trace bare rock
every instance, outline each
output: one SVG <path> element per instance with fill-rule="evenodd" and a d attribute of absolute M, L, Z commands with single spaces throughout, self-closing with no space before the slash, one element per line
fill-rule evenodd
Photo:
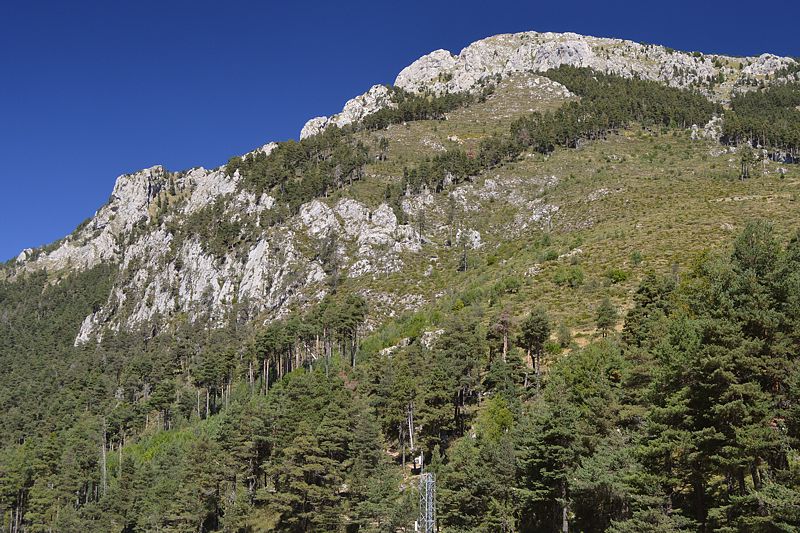
<path fill-rule="evenodd" d="M 331 231 L 340 231 L 340 226 L 332 209 L 317 199 L 302 205 L 299 212 L 299 217 L 302 223 L 307 227 L 309 235 L 316 237 L 324 236 Z"/>
<path fill-rule="evenodd" d="M 742 69 L 742 73 L 753 76 L 759 76 L 772 75 L 776 71 L 796 64 L 797 63 L 794 59 L 785 57 L 780 57 L 769 53 L 765 53 L 755 58 L 751 58 L 749 64 Z"/>
<path fill-rule="evenodd" d="M 394 105 L 391 101 L 389 89 L 383 85 L 374 85 L 367 92 L 348 101 L 341 112 L 330 117 L 317 117 L 310 120 L 303 126 L 300 135 L 301 139 L 320 133 L 326 128 L 332 125 L 340 127 L 358 122 L 368 115 L 386 107 L 390 107 Z"/>

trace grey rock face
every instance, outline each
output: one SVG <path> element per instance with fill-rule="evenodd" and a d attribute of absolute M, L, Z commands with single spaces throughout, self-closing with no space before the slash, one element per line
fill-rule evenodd
<path fill-rule="evenodd" d="M 29 248 L 27 248 L 23 250 L 18 255 L 16 259 L 16 263 L 23 263 L 28 260 L 28 259 L 33 253 L 33 249 Z"/>
<path fill-rule="evenodd" d="M 736 58 L 718 55 L 689 54 L 654 45 L 646 45 L 626 40 L 585 36 L 572 33 L 552 33 L 524 32 L 498 35 L 474 42 L 455 55 L 448 51 L 440 49 L 423 56 L 402 70 L 395 79 L 394 85 L 411 92 L 452 93 L 474 91 L 489 77 L 527 71 L 542 72 L 564 65 L 586 67 L 627 77 L 638 76 L 644 79 L 659 81 L 675 87 L 686 87 L 705 82 L 721 73 L 728 79 L 724 83 L 732 87 L 735 70 L 724 64 L 745 64 L 742 75 L 758 78 L 774 74 L 777 70 L 796 63 L 794 59 L 765 54 L 752 58 Z M 354 122 L 387 104 L 387 100 L 373 93 L 374 87 L 370 91 L 349 101 L 342 113 L 329 117 L 317 117 L 307 122 L 301 133 L 301 138 L 318 133 L 331 124 L 343 125 Z M 717 94 L 709 94 L 713 99 Z"/>
<path fill-rule="evenodd" d="M 723 121 L 722 117 L 714 116 L 710 121 L 701 128 L 697 125 L 692 125 L 691 132 L 691 137 L 693 140 L 702 139 L 707 139 L 715 141 L 719 141 L 722 136 Z"/>
<path fill-rule="evenodd" d="M 375 112 L 385 107 L 389 107 L 395 105 L 391 102 L 389 89 L 382 85 L 374 85 L 367 92 L 348 101 L 345 105 L 341 113 L 328 117 L 317 117 L 310 120 L 303 127 L 300 134 L 301 139 L 317 134 L 333 124 L 340 127 L 360 121 L 367 115 Z"/>
<path fill-rule="evenodd" d="M 472 43 L 449 61 L 437 61 L 425 56 L 404 69 L 394 83 L 407 90 L 416 91 L 425 90 L 459 92 L 472 90 L 481 79 L 491 76 L 523 71 L 543 72 L 564 65 L 592 68 L 625 76 L 638 75 L 646 79 L 662 81 L 681 87 L 713 73 L 713 63 L 709 58 L 668 51 L 664 47 L 642 45 L 638 43 L 616 39 L 590 37 L 572 34 L 526 32 L 515 34 L 498 35 Z M 691 75 L 679 76 L 675 69 L 691 70 Z M 442 50 L 433 53 L 438 58 L 442 57 Z"/>
<path fill-rule="evenodd" d="M 168 228 L 183 225 L 188 218 L 213 202 L 221 201 L 224 207 L 223 217 L 234 220 L 272 210 L 275 200 L 266 194 L 259 197 L 238 188 L 239 174 L 228 175 L 223 167 L 212 170 L 197 168 L 178 175 L 170 175 L 158 166 L 118 178 L 110 201 L 86 224 L 48 254 L 37 255 L 29 249 L 20 253 L 16 263 L 19 271 L 42 269 L 57 271 L 65 269 L 87 269 L 103 261 L 118 264 L 119 276 L 104 306 L 85 318 L 75 338 L 76 345 L 98 339 L 104 330 L 132 329 L 147 322 L 161 322 L 181 312 L 191 321 L 203 321 L 211 326 L 224 325 L 235 302 L 240 313 L 249 318 L 279 316 L 291 305 L 313 294 L 324 295 L 324 282 L 327 276 L 313 253 L 301 250 L 297 243 L 337 234 L 350 252 L 343 257 L 344 267 L 353 277 L 397 271 L 403 266 L 402 253 L 418 251 L 422 240 L 411 227 L 399 224 L 391 208 L 384 204 L 373 210 L 347 197 L 332 207 L 319 200 L 313 200 L 301 206 L 298 215 L 285 224 L 264 229 L 249 246 L 216 257 L 191 233 L 180 241 Z M 170 187 L 181 200 L 173 206 L 160 224 L 153 226 L 155 199 L 165 187 Z"/>
<path fill-rule="evenodd" d="M 443 73 L 451 73 L 456 67 L 458 59 L 446 50 L 438 49 L 420 58 L 400 72 L 395 81 L 395 85 L 415 92 L 420 92 L 428 88 L 435 92 L 444 92 L 446 88 L 446 81 L 437 78 Z"/>
<path fill-rule="evenodd" d="M 758 76 L 771 75 L 776 71 L 797 63 L 791 58 L 780 57 L 772 54 L 765 53 L 755 58 L 749 58 L 749 64 L 742 69 L 743 73 L 754 76 Z"/>
<path fill-rule="evenodd" d="M 300 140 L 317 134 L 321 132 L 325 129 L 329 123 L 329 117 L 322 116 L 313 118 L 307 121 L 303 127 L 300 133 Z"/>
<path fill-rule="evenodd" d="M 68 237 L 51 252 L 40 254 L 33 263 L 25 263 L 24 268 L 44 268 L 58 270 L 69 267 L 82 269 L 92 267 L 100 262 L 115 259 L 118 251 L 118 241 L 120 237 L 131 232 L 136 225 L 147 220 L 151 203 L 157 195 L 167 184 L 166 174 L 162 166 L 156 166 L 131 174 L 122 175 L 118 177 L 108 203 L 98 211 L 87 224 Z"/>

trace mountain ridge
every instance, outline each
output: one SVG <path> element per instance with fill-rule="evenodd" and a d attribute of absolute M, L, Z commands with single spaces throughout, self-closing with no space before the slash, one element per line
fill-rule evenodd
<path fill-rule="evenodd" d="M 90 268 L 104 261 L 119 262 L 120 272 L 131 270 L 126 285 L 116 287 L 105 306 L 86 318 L 75 339 L 76 345 L 98 337 L 103 327 L 130 328 L 159 316 L 167 317 L 188 310 L 193 320 L 207 314 L 209 322 L 221 324 L 232 305 L 244 303 L 247 318 L 267 311 L 270 317 L 279 316 L 289 307 L 324 295 L 325 270 L 311 244 L 298 253 L 298 241 L 317 242 L 340 232 L 352 250 L 339 243 L 335 253 L 351 265 L 346 269 L 353 277 L 387 274 L 402 269 L 401 255 L 419 252 L 426 238 L 419 229 L 398 219 L 418 216 L 409 197 L 394 211 L 385 201 L 369 206 L 347 197 L 330 206 L 315 199 L 302 205 L 290 226 L 259 229 L 261 217 L 275 206 L 275 198 L 266 192 L 257 195 L 244 188 L 239 169 L 230 174 L 225 165 L 209 170 L 200 167 L 174 173 L 157 166 L 117 178 L 110 200 L 81 227 L 57 243 L 39 250 L 24 249 L 14 262 L 10 273 L 43 269 L 56 272 Z M 439 49 L 416 60 L 397 74 L 396 87 L 417 94 L 473 93 L 496 82 L 522 76 L 531 95 L 542 94 L 556 102 L 575 98 L 564 86 L 552 80 L 538 81 L 534 74 L 564 65 L 587 67 L 628 77 L 640 77 L 683 88 L 692 87 L 722 101 L 735 91 L 748 90 L 753 82 L 782 83 L 768 78 L 783 69 L 797 65 L 795 60 L 766 54 L 752 58 L 691 54 L 625 40 L 550 33 L 527 32 L 492 36 L 469 44 L 457 56 Z M 186 219 L 221 200 L 225 204 L 217 214 L 235 224 L 252 226 L 255 240 L 239 251 L 228 250 L 221 258 L 209 255 L 197 237 L 177 247 L 175 233 L 164 226 Z M 348 101 L 340 114 L 312 119 L 302 129 L 301 140 L 320 134 L 331 126 L 347 127 L 380 110 L 395 107 L 389 88 L 379 85 Z M 469 234 L 472 249 L 480 246 L 480 234 L 473 228 L 461 228 L 456 238 Z M 718 137 L 718 130 L 700 123 L 694 131 Z M 271 142 L 245 155 L 270 153 L 278 144 Z M 134 305 L 125 319 L 114 316 L 125 305 Z M 545 204 L 533 209 L 553 212 L 559 208 Z M 313 286 L 316 296 L 297 294 Z M 364 235 L 349 230 L 352 226 L 363 229 Z M 149 271 L 137 270 L 139 264 L 149 265 Z M 155 227 L 151 223 L 158 218 L 165 219 Z M 716 84 L 720 72 L 726 79 Z"/>
<path fill-rule="evenodd" d="M 767 53 L 751 57 L 737 57 L 720 54 L 702 54 L 676 51 L 664 46 L 643 44 L 629 40 L 581 35 L 569 32 L 563 33 L 529 31 L 512 34 L 499 34 L 475 41 L 462 49 L 457 55 L 441 48 L 423 56 L 400 71 L 393 85 L 414 92 L 431 92 L 435 93 L 472 91 L 483 78 L 525 71 L 541 72 L 563 65 L 589 67 L 602 72 L 665 82 L 676 87 L 685 87 L 722 75 L 733 76 L 736 70 L 723 64 L 741 64 L 742 74 L 750 76 L 766 76 L 797 63 L 795 59 Z M 364 116 L 388 104 L 387 93 L 384 87 L 376 84 L 366 92 L 348 101 L 342 112 L 328 117 L 311 118 L 301 130 L 301 138 L 318 133 L 330 124 L 341 126 L 355 122 Z M 727 91 L 734 89 L 736 77 L 722 83 L 722 91 L 708 91 L 709 96 L 725 99 Z"/>
<path fill-rule="evenodd" d="M 548 69 L 564 64 L 595 67 L 599 65 L 585 65 L 597 56 L 584 48 L 578 54 L 572 55 L 576 43 L 611 44 L 642 50 L 653 48 L 659 51 L 661 57 L 676 55 L 684 60 L 699 59 L 688 52 L 675 51 L 665 46 L 639 43 L 631 40 L 606 37 L 597 37 L 568 32 L 543 32 L 530 31 L 512 34 L 498 34 L 475 41 L 462 49 L 458 55 L 443 49 L 435 50 L 422 56 L 401 70 L 393 84 L 406 90 L 429 91 L 434 93 L 470 91 L 478 81 L 487 76 L 535 69 L 536 63 L 530 65 L 513 61 L 507 67 L 482 70 L 470 75 L 475 79 L 470 83 L 451 79 L 446 82 L 436 79 L 459 67 L 456 62 L 461 58 L 465 64 L 463 68 L 468 71 L 469 59 L 475 47 L 488 47 L 493 54 L 499 46 L 491 47 L 495 40 L 537 38 L 564 48 L 556 47 L 555 56 L 562 61 L 548 62 L 549 57 L 544 61 Z M 331 124 L 342 126 L 356 122 L 365 116 L 391 104 L 386 87 L 382 85 L 374 85 L 366 92 L 347 101 L 341 113 L 309 119 L 301 130 L 300 139 L 318 133 Z M 767 76 L 789 66 L 798 64 L 796 58 L 782 57 L 766 52 L 756 56 L 729 56 L 722 54 L 703 54 L 704 57 L 743 61 L 743 73 L 758 76 Z M 121 180 L 158 168 L 164 169 L 161 164 L 117 177 L 113 190 L 116 191 Z M 26 248 L 17 255 L 17 262 L 26 261 L 34 248 Z M 688 82 L 686 78 L 673 79 L 668 76 L 663 81 L 679 84 Z M 269 142 L 247 154 L 265 150 L 274 145 L 274 140 Z M 618 72 L 612 67 L 605 71 L 630 76 L 634 70 Z M 800 73 L 796 73 L 786 80 L 800 79 Z M 225 164 L 211 170 L 224 171 Z M 697 81 L 696 76 L 688 81 Z M 565 50 L 568 55 L 560 56 Z M 98 216 L 99 211 L 91 218 Z M 665 72 L 662 68 L 660 74 Z"/>

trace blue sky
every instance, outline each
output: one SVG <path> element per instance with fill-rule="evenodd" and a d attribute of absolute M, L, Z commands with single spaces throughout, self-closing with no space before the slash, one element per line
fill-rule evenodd
<path fill-rule="evenodd" d="M 174 171 L 198 165 L 212 167 L 268 141 L 295 138 L 307 118 L 340 110 L 343 102 L 376 83 L 391 83 L 398 71 L 424 53 L 441 47 L 455 52 L 476 39 L 498 33 L 522 31 L 569 31 L 662 44 L 678 49 L 746 55 L 766 52 L 800 57 L 794 1 L 770 1 L 761 13 L 753 3 L 684 1 L 644 2 L 582 2 L 436 1 L 270 2 L 139 0 L 135 2 L 6 0 L 0 3 L 0 261 L 15 256 L 23 247 L 38 246 L 64 236 L 106 201 L 117 175 L 159 163 Z"/>

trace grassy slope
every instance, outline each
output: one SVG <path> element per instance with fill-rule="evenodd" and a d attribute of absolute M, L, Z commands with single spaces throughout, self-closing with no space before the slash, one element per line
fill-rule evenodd
<path fill-rule="evenodd" d="M 691 141 L 688 132 L 651 132 L 632 129 L 575 150 L 559 149 L 547 159 L 535 154 L 486 173 L 458 193 L 464 199 L 457 217 L 463 227 L 480 230 L 484 246 L 470 254 L 471 270 L 457 273 L 459 251 L 441 246 L 450 231 L 445 227 L 446 195 L 436 195 L 425 209 L 425 236 L 438 245 L 427 245 L 420 254 L 406 258 L 404 271 L 377 279 L 361 278 L 349 281 L 354 287 L 392 294 L 397 298 L 419 295 L 438 309 L 452 305 L 463 291 L 481 290 L 485 293 L 498 281 L 511 276 L 523 281 L 517 293 L 506 294 L 490 313 L 507 306 L 519 317 L 537 302 L 545 305 L 556 319 L 585 335 L 593 334 L 594 307 L 606 295 L 624 309 L 645 272 L 651 269 L 663 273 L 687 268 L 698 253 L 721 246 L 749 219 L 764 218 L 780 223 L 782 231 L 795 231 L 800 225 L 796 201 L 800 183 L 800 170 L 789 165 L 786 177 L 778 175 L 779 164 L 769 163 L 766 172 L 744 182 L 737 180 L 739 157 L 711 141 Z M 389 160 L 369 166 L 371 177 L 342 193 L 374 206 L 382 201 L 385 184 L 402 174 L 402 168 L 458 142 L 468 150 L 487 134 L 506 130 L 513 119 L 532 110 L 552 109 L 565 100 L 530 88 L 527 75 L 519 75 L 503 81 L 488 101 L 452 113 L 445 122 L 422 121 L 361 135 L 370 143 L 385 135 L 390 140 Z M 553 280 L 556 270 L 580 264 L 586 281 L 578 289 L 557 285 Z M 559 208 L 550 225 L 542 223 L 519 226 L 531 206 L 551 204 Z M 612 285 L 605 273 L 613 267 L 628 272 L 628 280 Z M 632 252 L 639 252 L 644 260 L 636 266 L 631 259 Z M 496 182 L 493 194 L 487 194 L 486 179 Z M 574 257 L 545 260 L 574 250 Z M 381 345 L 396 340 L 398 333 L 384 340 Z"/>

